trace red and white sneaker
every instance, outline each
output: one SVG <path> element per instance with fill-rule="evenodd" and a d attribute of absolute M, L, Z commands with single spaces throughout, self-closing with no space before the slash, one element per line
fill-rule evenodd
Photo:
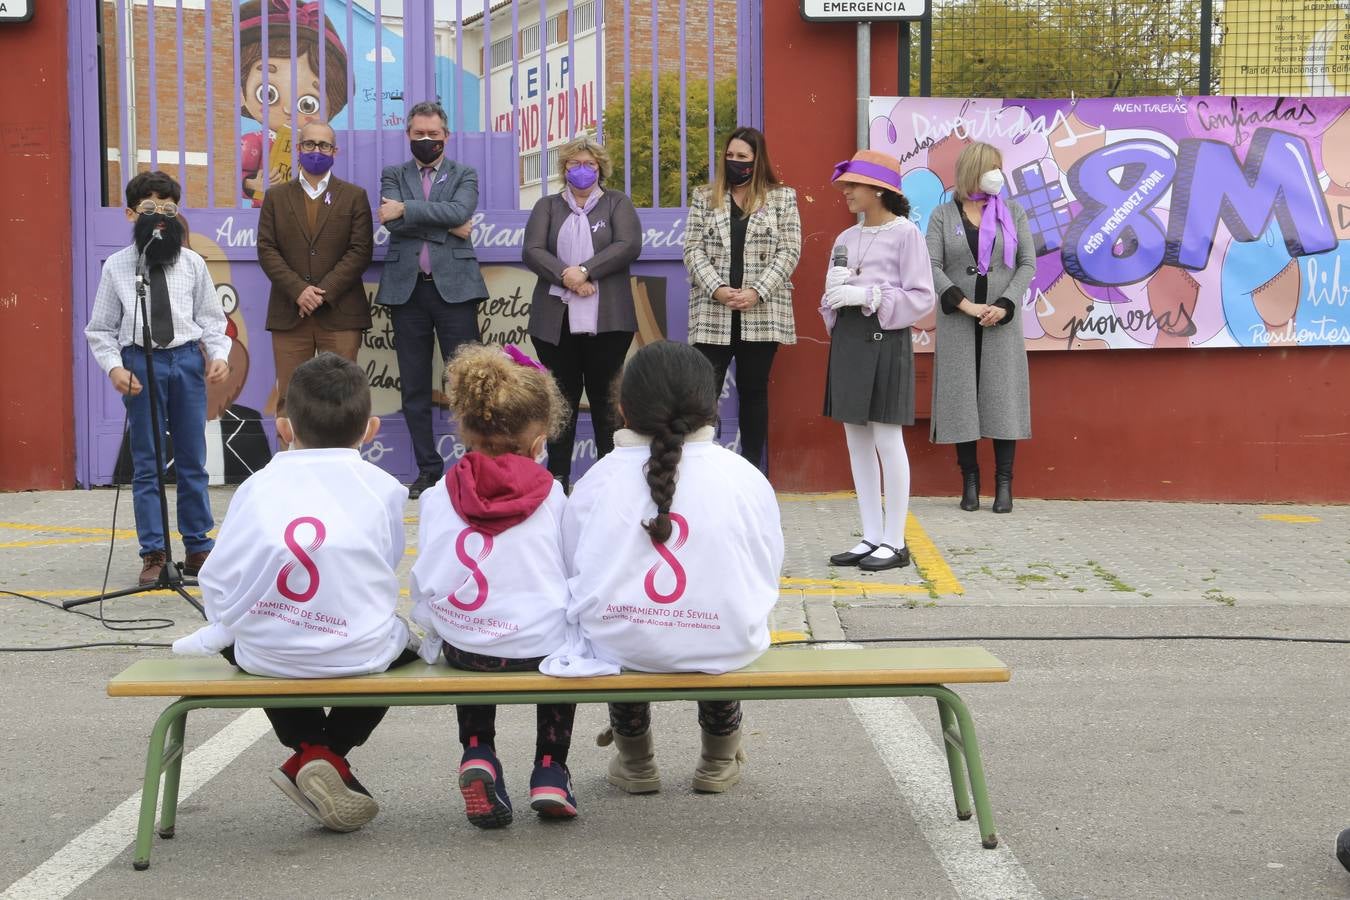
<path fill-rule="evenodd" d="M 303 751 L 297 751 L 284 763 L 270 774 L 270 779 L 287 798 L 317 822 L 323 823 L 319 810 L 304 794 L 296 784 L 296 779 L 302 765 L 304 755 Z"/>
<path fill-rule="evenodd" d="M 334 753 L 327 746 L 302 744 L 303 752 L 300 767 L 296 777 L 296 785 L 302 793 L 317 809 L 319 821 L 328 829 L 340 832 L 355 831 L 373 819 L 379 812 L 378 804 L 354 776 L 345 758 Z"/>

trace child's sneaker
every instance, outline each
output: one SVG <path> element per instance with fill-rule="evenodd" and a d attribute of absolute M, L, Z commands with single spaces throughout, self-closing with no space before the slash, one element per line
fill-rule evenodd
<path fill-rule="evenodd" d="M 322 823 L 322 819 L 318 809 L 304 794 L 296 784 L 296 779 L 302 764 L 304 755 L 303 751 L 297 751 L 283 764 L 270 774 L 271 781 L 297 806 L 316 821 Z"/>
<path fill-rule="evenodd" d="M 302 763 L 296 777 L 296 784 L 304 796 L 317 808 L 319 821 L 330 830 L 345 832 L 355 831 L 373 819 L 379 811 L 378 805 L 361 783 L 353 776 L 347 761 L 324 746 L 303 744 Z"/>
<path fill-rule="evenodd" d="M 530 805 L 540 816 L 550 818 L 572 818 L 577 816 L 578 812 L 569 771 L 563 764 L 553 762 L 552 757 L 545 755 L 533 771 L 530 782 Z"/>
<path fill-rule="evenodd" d="M 484 829 L 503 827 L 511 824 L 513 817 L 512 807 L 504 785 L 504 778 L 499 761 L 490 748 L 479 746 L 478 737 L 470 737 L 469 746 L 465 749 L 459 770 L 459 786 L 465 802 L 466 816 L 471 824 Z"/>

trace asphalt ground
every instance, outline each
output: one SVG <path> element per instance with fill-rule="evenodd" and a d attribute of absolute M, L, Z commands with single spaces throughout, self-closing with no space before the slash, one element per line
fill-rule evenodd
<path fill-rule="evenodd" d="M 788 554 L 774 627 L 779 641 L 971 638 L 1014 668 L 1010 684 L 961 688 L 979 730 L 1001 842 L 998 851 L 980 850 L 975 824 L 953 817 L 931 701 L 755 702 L 746 706 L 747 771 L 743 783 L 721 797 L 694 795 L 688 783 L 698 754 L 693 704 L 658 704 L 655 725 L 665 790 L 652 797 L 627 797 L 602 779 L 610 750 L 594 746 L 604 709 L 581 707 L 570 761 L 582 814 L 574 823 L 542 823 L 522 808 L 510 829 L 484 833 L 467 824 L 452 777 L 459 755 L 449 708 L 397 708 L 351 760 L 382 805 L 380 818 L 355 835 L 327 834 L 289 804 L 266 779 L 286 755 L 258 712 L 197 711 L 188 720 L 188 761 L 176 840 L 157 842 L 150 871 L 132 871 L 127 801 L 139 791 L 147 734 L 163 701 L 106 698 L 106 680 L 154 647 L 0 653 L 0 776 L 7 815 L 0 817 L 0 897 L 383 896 L 802 897 L 1348 897 L 1350 878 L 1332 856 L 1336 832 L 1349 825 L 1350 645 L 1225 641 L 1031 641 L 1029 636 L 1264 635 L 1350 638 L 1350 508 L 1018 501 L 1012 516 L 960 512 L 951 498 L 915 500 L 907 539 L 918 565 L 873 576 L 830 567 L 824 558 L 855 541 L 856 507 L 846 495 L 783 495 Z M 108 554 L 112 491 L 0 494 L 0 587 L 56 601 L 99 590 Z M 195 628 L 195 613 L 177 597 L 151 594 L 104 603 L 107 617 L 172 619 L 164 630 L 113 634 L 94 622 L 11 597 L 0 597 L 0 645 L 27 648 L 99 641 L 168 641 Z M 524 801 L 533 741 L 533 711 L 512 706 L 499 711 L 499 745 L 512 798 Z M 109 586 L 128 586 L 138 572 L 129 498 L 123 495 Z M 219 517 L 230 490 L 211 489 Z"/>

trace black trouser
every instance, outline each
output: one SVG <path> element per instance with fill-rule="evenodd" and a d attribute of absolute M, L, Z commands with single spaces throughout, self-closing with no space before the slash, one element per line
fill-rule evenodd
<path fill-rule="evenodd" d="M 741 433 L 741 455 L 758 467 L 765 468 L 764 452 L 767 439 L 768 417 L 768 386 L 771 367 L 779 343 L 771 341 L 747 341 L 742 339 L 739 312 L 733 312 L 730 343 L 726 346 L 700 343 L 694 345 L 712 364 L 715 370 L 715 385 L 720 398 L 728 368 L 733 358 L 736 363 L 736 378 L 739 403 L 738 419 Z"/>
<path fill-rule="evenodd" d="M 736 700 L 697 701 L 699 725 L 703 731 L 714 736 L 728 736 L 741 727 L 742 713 L 740 701 Z M 616 734 L 626 737 L 639 737 L 650 729 L 650 702 L 631 703 L 608 703 L 611 727 Z"/>
<path fill-rule="evenodd" d="M 362 744 L 368 739 L 388 711 L 387 707 L 344 707 L 333 707 L 326 713 L 323 707 L 307 708 L 268 708 L 264 710 L 280 742 L 290 749 L 300 751 L 302 743 L 325 746 L 337 755 L 346 757 L 353 748 Z M 405 650 L 389 665 L 391 669 L 419 660 L 417 653 L 410 648 Z M 238 665 L 231 646 L 222 650 L 222 656 L 233 665 Z"/>
<path fill-rule="evenodd" d="M 403 416 L 409 432 L 418 469 L 421 475 L 438 478 L 444 473 L 444 461 L 437 449 L 433 433 L 432 414 L 433 371 L 430 364 L 433 350 L 433 339 L 439 343 L 443 361 L 447 361 L 462 343 L 479 341 L 480 337 L 476 302 L 447 303 L 442 299 L 433 281 L 420 275 L 406 304 L 390 306 L 401 389 Z"/>
<path fill-rule="evenodd" d="M 536 733 L 535 766 L 546 756 L 552 757 L 552 761 L 565 766 L 570 745 L 576 705 L 571 703 L 536 704 L 537 729 Z M 537 671 L 544 657 L 522 660 L 486 656 L 462 650 L 445 643 L 443 647 L 444 656 L 451 667 L 469 671 L 494 672 Z M 480 743 L 495 747 L 495 705 L 460 705 L 456 707 L 460 743 L 467 749 L 471 737 L 477 737 Z"/>
<path fill-rule="evenodd" d="M 993 439 L 997 474 L 1011 476 L 1013 469 L 1016 441 L 1011 439 Z M 960 442 L 955 445 L 958 463 L 963 474 L 973 472 L 978 472 L 977 441 Z"/>
<path fill-rule="evenodd" d="M 594 335 L 579 335 L 570 333 L 568 317 L 565 311 L 558 344 L 554 344 L 536 337 L 531 338 L 539 359 L 552 373 L 572 412 L 569 420 L 558 440 L 548 442 L 548 470 L 567 485 L 570 481 L 577 415 L 583 390 L 588 397 L 598 459 L 613 449 L 613 434 L 618 426 L 611 402 L 611 386 L 621 370 L 633 337 L 633 332 L 604 332 Z"/>

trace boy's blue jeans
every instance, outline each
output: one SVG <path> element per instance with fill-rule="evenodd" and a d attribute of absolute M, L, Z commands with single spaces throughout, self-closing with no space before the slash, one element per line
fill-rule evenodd
<path fill-rule="evenodd" d="M 177 524 L 187 553 L 213 549 L 214 541 L 207 534 L 214 526 L 207 490 L 205 425 L 206 415 L 205 360 L 198 342 L 171 349 L 153 351 L 160 435 L 167 429 L 173 440 L 173 466 L 177 485 Z M 159 505 L 145 350 L 133 344 L 122 349 L 123 365 L 133 373 L 144 389 L 137 395 L 125 397 L 129 418 L 129 443 L 133 467 L 133 502 L 141 555 L 167 548 Z"/>

